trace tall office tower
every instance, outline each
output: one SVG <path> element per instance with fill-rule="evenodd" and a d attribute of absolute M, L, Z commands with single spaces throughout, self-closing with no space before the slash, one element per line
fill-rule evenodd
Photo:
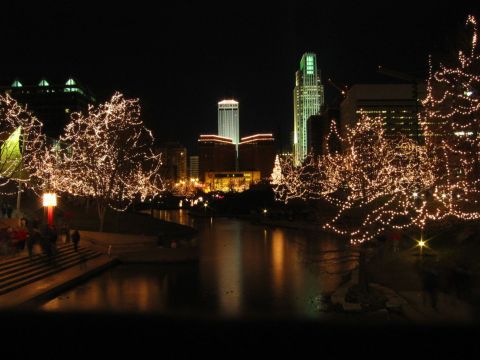
<path fill-rule="evenodd" d="M 300 165 L 308 153 L 308 142 L 307 121 L 310 116 L 319 114 L 324 103 L 324 91 L 323 86 L 320 81 L 320 73 L 317 68 L 316 54 L 312 53 L 305 53 L 300 62 L 300 68 L 296 73 L 296 85 L 294 91 L 294 133 L 293 146 L 294 160 L 296 165 Z"/>
<path fill-rule="evenodd" d="M 235 145 L 238 158 L 238 145 L 240 140 L 239 133 L 239 103 L 234 100 L 223 100 L 218 103 L 218 135 L 224 137 L 230 138 Z"/>

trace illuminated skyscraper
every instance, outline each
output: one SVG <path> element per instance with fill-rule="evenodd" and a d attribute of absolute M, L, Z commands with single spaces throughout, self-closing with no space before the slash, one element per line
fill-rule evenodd
<path fill-rule="evenodd" d="M 295 164 L 300 165 L 308 153 L 307 125 L 307 121 L 310 116 L 319 114 L 324 103 L 324 91 L 323 86 L 320 81 L 320 73 L 317 68 L 316 55 L 313 53 L 305 53 L 300 62 L 300 68 L 296 73 L 296 85 L 294 91 L 294 130 L 293 149 Z"/>
<path fill-rule="evenodd" d="M 234 100 L 223 100 L 218 103 L 218 135 L 224 137 L 230 138 L 235 145 L 238 153 L 238 146 L 240 138 L 239 135 L 239 103 Z"/>

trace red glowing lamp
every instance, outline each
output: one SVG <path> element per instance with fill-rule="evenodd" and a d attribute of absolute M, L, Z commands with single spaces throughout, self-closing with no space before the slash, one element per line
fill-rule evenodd
<path fill-rule="evenodd" d="M 43 206 L 47 207 L 48 211 L 47 220 L 48 218 L 48 225 L 53 225 L 53 207 L 57 206 L 57 197 L 55 193 L 44 193 L 43 196 Z"/>

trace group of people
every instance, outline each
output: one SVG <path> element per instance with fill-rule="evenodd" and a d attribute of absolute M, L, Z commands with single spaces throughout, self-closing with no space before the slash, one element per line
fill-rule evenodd
<path fill-rule="evenodd" d="M 57 242 L 59 235 L 64 237 L 64 242 L 72 241 L 75 251 L 78 251 L 78 244 L 80 240 L 80 235 L 78 230 L 74 230 L 71 234 L 67 226 L 62 226 L 59 233 L 55 225 L 41 225 L 37 219 L 29 223 L 26 219 L 22 219 L 19 227 L 9 227 L 0 229 L 0 255 L 11 255 L 22 251 L 27 247 L 29 257 L 32 258 L 34 254 L 34 245 L 36 244 L 41 248 L 42 252 L 50 257 L 56 255 L 57 251 Z"/>

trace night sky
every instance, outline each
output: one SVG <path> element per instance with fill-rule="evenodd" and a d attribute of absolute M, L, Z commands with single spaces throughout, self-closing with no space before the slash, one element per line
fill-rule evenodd
<path fill-rule="evenodd" d="M 25 84 L 36 84 L 43 76 L 52 83 L 62 83 L 71 75 L 89 88 L 101 102 L 118 90 L 130 97 L 140 97 L 144 120 L 160 141 L 175 140 L 185 144 L 192 152 L 199 134 L 217 133 L 217 102 L 225 98 L 234 98 L 240 101 L 240 136 L 261 132 L 273 132 L 283 143 L 287 143 L 293 122 L 293 99 L 294 75 L 302 54 L 308 50 L 316 53 L 324 84 L 329 77 L 340 84 L 349 85 L 362 82 L 386 82 L 392 80 L 375 72 L 378 65 L 419 76 L 426 76 L 429 53 L 436 59 L 452 57 L 462 38 L 466 17 L 470 12 L 478 16 L 480 6 L 473 1 L 437 2 L 422 3 L 416 2 L 385 1 L 385 5 L 357 1 L 355 5 L 344 1 L 291 1 L 289 5 L 272 2 L 227 1 L 208 4 L 204 1 L 169 3 L 132 1 L 128 4 L 78 1 L 45 1 L 36 5 L 15 1 L 2 2 L 0 25 L 2 32 L 2 69 L 0 73 L 0 84 L 9 85 L 16 76 Z M 332 87 L 326 84 L 327 100 L 332 101 L 339 93 Z"/>

